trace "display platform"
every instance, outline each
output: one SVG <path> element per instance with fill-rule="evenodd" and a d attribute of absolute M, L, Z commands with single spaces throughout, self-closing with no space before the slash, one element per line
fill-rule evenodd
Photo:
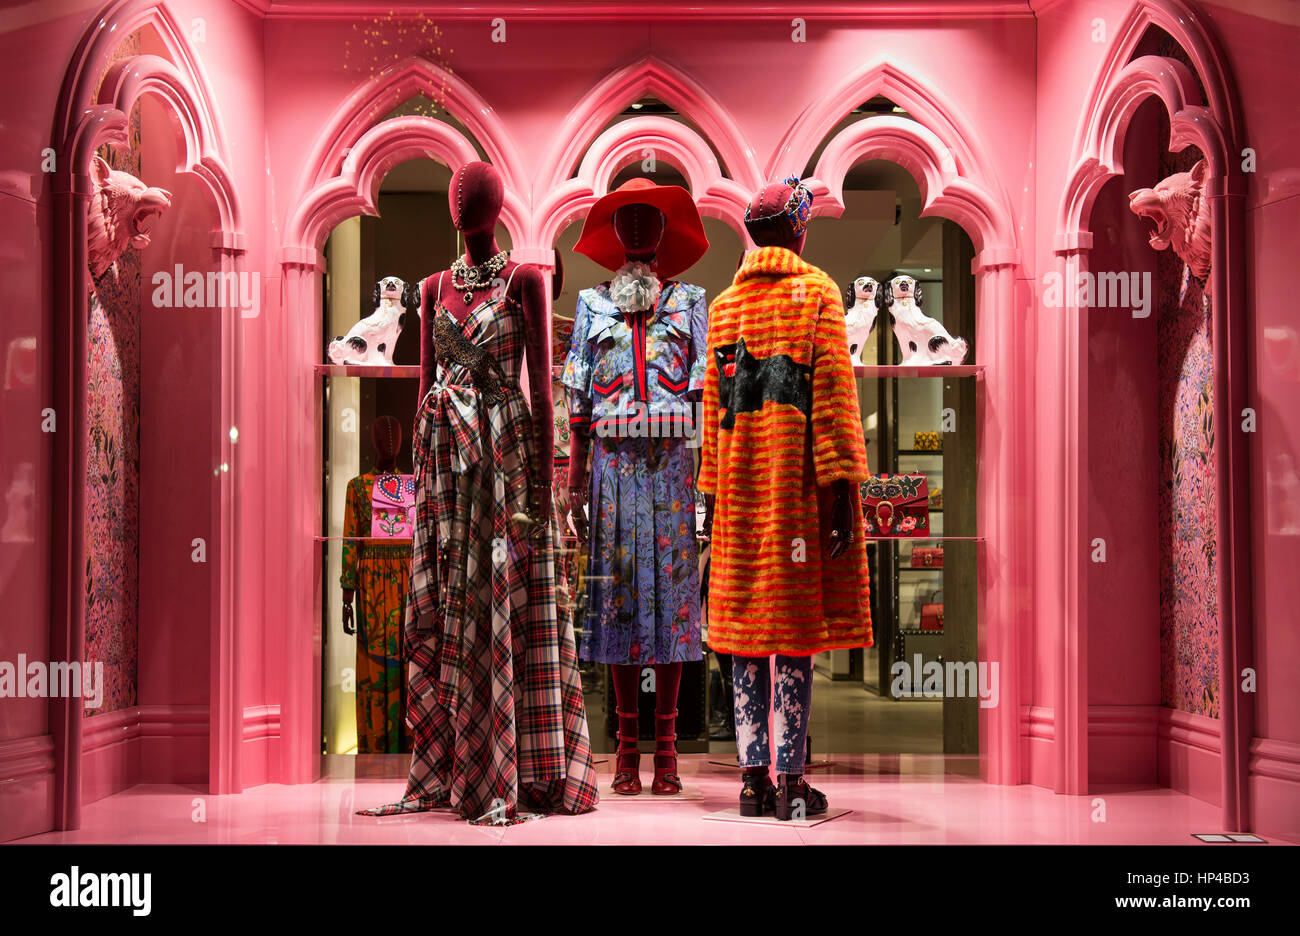
<path fill-rule="evenodd" d="M 699 787 L 687 784 L 683 788 L 680 793 L 673 795 L 654 795 L 648 792 L 648 783 L 646 791 L 639 795 L 633 796 L 614 793 L 611 784 L 603 780 L 600 787 L 601 805 L 618 807 L 621 803 L 640 804 L 645 802 L 654 803 L 696 803 L 704 800 L 704 791 Z"/>
<path fill-rule="evenodd" d="M 773 816 L 748 817 L 740 815 L 738 806 L 732 808 L 708 814 L 700 817 L 705 820 L 732 822 L 753 825 L 764 825 L 780 827 L 811 828 L 833 820 L 852 812 L 849 808 L 831 808 L 823 814 L 802 819 L 780 820 Z"/>

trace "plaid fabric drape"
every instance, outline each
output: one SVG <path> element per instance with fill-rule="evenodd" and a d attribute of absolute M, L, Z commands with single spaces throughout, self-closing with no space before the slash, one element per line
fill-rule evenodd
<path fill-rule="evenodd" d="M 510 384 L 502 402 L 491 406 L 476 389 L 470 369 L 440 351 L 437 380 L 421 403 L 415 438 L 417 510 L 405 636 L 410 662 L 408 712 L 415 744 L 406 796 L 396 804 L 360 812 L 371 816 L 453 806 L 470 821 L 515 821 L 520 806 L 545 812 L 581 813 L 592 809 L 598 800 L 571 622 L 556 620 L 553 526 L 530 541 L 512 517 L 527 510 L 532 420 L 517 383 L 524 352 L 523 311 L 503 295 L 484 302 L 458 326 L 466 338 L 487 350 L 503 368 Z"/>

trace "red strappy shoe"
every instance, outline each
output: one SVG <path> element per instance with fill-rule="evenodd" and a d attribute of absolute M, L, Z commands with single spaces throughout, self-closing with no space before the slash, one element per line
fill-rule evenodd
<path fill-rule="evenodd" d="M 655 795 L 675 795 L 681 793 L 683 786 L 677 772 L 677 761 L 675 725 L 677 710 L 670 714 L 655 714 L 657 729 L 661 720 L 667 722 L 668 735 L 656 730 L 656 750 L 654 756 L 654 778 L 651 792 Z M 671 746 L 666 750 L 659 748 L 665 741 Z"/>
<path fill-rule="evenodd" d="M 625 795 L 636 795 L 642 793 L 642 784 L 639 776 L 638 723 L 638 713 L 625 713 L 620 711 L 616 713 L 619 719 L 618 746 L 616 753 L 616 772 L 612 787 L 614 793 Z M 630 734 L 628 730 L 630 723 Z"/>

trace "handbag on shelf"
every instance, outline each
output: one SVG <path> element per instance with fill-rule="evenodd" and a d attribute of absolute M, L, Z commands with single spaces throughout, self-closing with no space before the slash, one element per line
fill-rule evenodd
<path fill-rule="evenodd" d="M 383 539 L 407 539 L 412 538 L 415 520 L 415 486 L 414 475 L 406 474 L 376 475 L 372 490 L 371 537 Z"/>
<path fill-rule="evenodd" d="M 879 474 L 871 477 L 860 485 L 866 535 L 889 537 L 925 537 L 929 535 L 929 501 L 926 476 L 922 474 L 891 475 Z"/>
<path fill-rule="evenodd" d="M 942 633 L 944 622 L 944 607 L 942 599 L 942 590 L 937 590 L 931 596 L 931 601 L 921 604 L 920 623 L 920 630 L 927 632 L 937 632 Z"/>
<path fill-rule="evenodd" d="M 919 547 L 913 547 L 910 556 L 910 568 L 943 568 L 943 547 Z"/>
<path fill-rule="evenodd" d="M 930 492 L 930 506 L 931 510 L 943 510 L 943 489 L 939 487 Z"/>
<path fill-rule="evenodd" d="M 914 432 L 914 449 L 921 451 L 941 451 L 940 433 L 936 432 Z"/>

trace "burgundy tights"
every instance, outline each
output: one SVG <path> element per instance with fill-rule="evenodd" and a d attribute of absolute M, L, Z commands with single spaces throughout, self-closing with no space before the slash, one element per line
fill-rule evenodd
<path fill-rule="evenodd" d="M 639 732 L 638 708 L 639 688 L 643 667 L 635 664 L 617 664 L 612 666 L 616 708 L 619 713 L 629 713 L 630 717 L 620 715 L 619 733 L 628 736 L 637 737 Z M 662 664 L 654 664 L 656 696 L 656 714 L 664 716 L 675 716 L 682 670 L 682 662 Z M 675 726 L 667 728 L 668 723 L 665 719 L 658 719 L 656 738 L 675 732 Z M 662 740 L 656 742 L 656 751 L 675 753 L 674 741 Z"/>

